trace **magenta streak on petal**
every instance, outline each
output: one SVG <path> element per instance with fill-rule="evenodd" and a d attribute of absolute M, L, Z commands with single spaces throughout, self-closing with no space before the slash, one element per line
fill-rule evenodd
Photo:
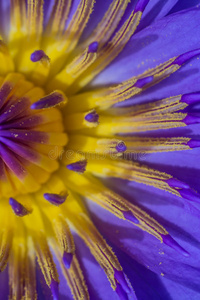
<path fill-rule="evenodd" d="M 98 42 L 96 41 L 92 43 L 91 43 L 88 48 L 88 53 L 96 53 L 98 49 Z"/>
<path fill-rule="evenodd" d="M 9 169 L 15 173 L 17 177 L 23 179 L 26 175 L 27 174 L 26 171 L 16 157 L 16 154 L 15 154 L 6 147 L 0 142 L 0 156 Z"/>
<path fill-rule="evenodd" d="M 190 59 L 198 55 L 200 55 L 200 49 L 195 49 L 197 50 L 193 50 L 185 53 L 177 57 L 172 64 L 172 65 L 176 64 L 181 65 L 188 61 Z"/>
<path fill-rule="evenodd" d="M 161 236 L 163 240 L 164 243 L 175 250 L 179 253 L 186 257 L 188 257 L 190 254 L 175 241 L 169 234 L 165 235 L 160 234 L 162 235 Z"/>
<path fill-rule="evenodd" d="M 43 123 L 43 119 L 44 120 L 42 116 L 34 115 L 33 116 L 23 117 L 19 119 L 10 121 L 5 124 L 1 124 L 0 126 L 0 130 L 11 129 L 15 128 L 16 129 L 21 129 L 19 128 L 26 129 L 30 129 L 39 125 Z"/>
<path fill-rule="evenodd" d="M 30 58 L 32 62 L 36 62 L 40 61 L 43 57 L 47 57 L 47 56 L 43 50 L 38 50 L 34 51 L 31 55 Z"/>
<path fill-rule="evenodd" d="M 118 153 L 122 153 L 126 151 L 127 149 L 127 148 L 124 142 L 119 142 L 121 143 L 118 143 L 116 147 L 115 147 Z"/>
<path fill-rule="evenodd" d="M 118 271 L 120 270 L 115 269 L 114 274 L 115 279 L 117 280 L 122 287 L 123 289 L 126 293 L 130 293 L 131 291 L 131 290 L 128 285 L 124 275 L 123 271 Z"/>
<path fill-rule="evenodd" d="M 189 105 L 192 104 L 194 104 L 200 102 L 200 92 L 195 92 L 197 93 L 191 93 L 182 95 L 180 102 L 183 102 Z"/>
<path fill-rule="evenodd" d="M 139 11 L 143 12 L 149 1 L 150 0 L 138 0 L 138 1 L 134 10 L 134 12 L 138 12 Z"/>
<path fill-rule="evenodd" d="M 153 81 L 154 77 L 152 76 L 147 76 L 149 77 L 142 78 L 137 80 L 137 81 L 134 85 L 135 87 L 142 88 L 147 84 Z"/>
<path fill-rule="evenodd" d="M 11 150 L 15 153 L 27 160 L 32 162 L 36 162 L 39 158 L 39 156 L 37 152 L 26 146 L 20 143 L 20 144 L 17 143 L 12 141 L 9 139 L 2 137 L 0 137 L 0 142 L 1 142 L 7 146 Z"/>
<path fill-rule="evenodd" d="M 123 211 L 123 214 L 126 220 L 130 221 L 136 224 L 140 223 L 139 222 L 139 220 L 135 217 L 131 211 Z"/>
<path fill-rule="evenodd" d="M 11 204 L 12 209 L 16 215 L 22 217 L 27 215 L 28 214 L 29 214 L 28 210 L 21 204 L 16 200 L 14 198 L 10 198 L 9 201 L 10 206 Z"/>
<path fill-rule="evenodd" d="M 98 122 L 99 118 L 99 115 L 95 112 L 97 111 L 93 111 L 89 113 L 85 116 L 85 120 L 91 123 L 95 123 Z"/>
<path fill-rule="evenodd" d="M 8 137 L 13 139 L 14 140 L 26 141 L 35 143 L 39 143 L 44 144 L 48 142 L 48 133 L 37 131 L 18 130 L 1 130 L 0 133 L 0 137 Z"/>
<path fill-rule="evenodd" d="M 12 89 L 12 85 L 7 82 L 3 84 L 0 89 L 0 108 L 2 107 L 6 100 Z"/>
<path fill-rule="evenodd" d="M 59 300 L 59 286 L 58 282 L 53 279 L 52 280 L 50 286 L 53 298 L 53 300 Z"/>
<path fill-rule="evenodd" d="M 36 102 L 31 105 L 31 109 L 41 109 L 50 108 L 55 106 L 65 101 L 64 97 L 61 93 L 55 92 L 52 93 L 42 98 L 38 101 Z"/>
<path fill-rule="evenodd" d="M 87 161 L 88 160 L 82 160 L 71 164 L 69 164 L 66 166 L 68 170 L 69 170 L 80 173 L 84 173 L 86 169 Z"/>
<path fill-rule="evenodd" d="M 44 193 L 44 198 L 52 204 L 57 205 L 55 206 L 63 204 L 65 201 L 67 197 L 67 195 L 61 195 L 49 193 Z"/>
<path fill-rule="evenodd" d="M 30 103 L 29 99 L 24 97 L 14 103 L 13 102 L 12 100 L 6 103 L 6 105 L 4 108 L 1 112 L 0 119 L 0 123 L 6 122 L 14 118 L 20 114 L 30 106 Z"/>
<path fill-rule="evenodd" d="M 73 257 L 73 254 L 71 253 L 64 252 L 63 257 L 63 262 L 66 268 L 69 269 L 71 265 Z"/>
<path fill-rule="evenodd" d="M 129 300 L 127 293 L 126 293 L 120 284 L 117 284 L 116 290 L 115 290 L 118 295 L 120 300 Z"/>
<path fill-rule="evenodd" d="M 200 123 L 200 117 L 190 114 L 189 114 L 181 121 L 183 122 L 187 125 L 196 124 Z"/>

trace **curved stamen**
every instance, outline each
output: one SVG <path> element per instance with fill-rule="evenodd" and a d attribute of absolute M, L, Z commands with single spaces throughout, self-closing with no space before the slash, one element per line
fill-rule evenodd
<path fill-rule="evenodd" d="M 53 300 L 59 300 L 59 283 L 53 279 L 52 280 L 50 286 L 53 298 Z"/>
<path fill-rule="evenodd" d="M 143 77 L 145 78 L 138 79 L 134 85 L 134 86 L 138 88 L 142 88 L 149 83 L 151 83 L 153 81 L 154 77 L 153 76 L 149 76 L 147 77 Z"/>
<path fill-rule="evenodd" d="M 90 112 L 85 116 L 85 120 L 91 123 L 95 123 L 98 122 L 99 118 L 99 116 L 95 110 L 94 110 Z"/>
<path fill-rule="evenodd" d="M 186 257 L 188 257 L 190 254 L 183 248 L 168 234 L 166 235 L 161 235 L 163 240 L 163 244 L 164 243 L 175 250 L 179 253 Z"/>
<path fill-rule="evenodd" d="M 48 57 L 43 50 L 38 50 L 34 51 L 31 55 L 30 58 L 32 62 L 37 62 L 46 57 Z"/>
<path fill-rule="evenodd" d="M 117 144 L 116 149 L 118 153 L 122 153 L 126 151 L 127 148 L 124 142 L 121 142 Z"/>
<path fill-rule="evenodd" d="M 129 211 L 123 211 L 123 215 L 125 219 L 132 222 L 136 224 L 139 224 L 139 220 L 134 216 L 132 211 L 128 210 Z"/>
<path fill-rule="evenodd" d="M 88 49 L 88 53 L 96 53 L 98 49 L 99 44 L 96 40 L 95 42 L 93 42 L 89 45 Z"/>
<path fill-rule="evenodd" d="M 80 160 L 80 161 L 69 164 L 66 166 L 68 170 L 69 170 L 79 173 L 84 173 L 86 171 L 87 161 L 88 160 Z"/>
<path fill-rule="evenodd" d="M 11 204 L 12 209 L 17 216 L 22 217 L 23 217 L 29 214 L 31 212 L 29 211 L 21 204 L 16 200 L 14 198 L 10 198 L 9 201 L 10 206 Z"/>
<path fill-rule="evenodd" d="M 200 102 L 200 92 L 195 92 L 197 93 L 191 93 L 182 95 L 180 102 L 183 102 L 189 105 L 192 104 L 194 104 Z"/>
<path fill-rule="evenodd" d="M 141 11 L 139 12 L 143 12 L 149 1 L 150 0 L 139 0 L 137 3 L 134 11 L 136 12 Z"/>
<path fill-rule="evenodd" d="M 129 300 L 127 293 L 125 292 L 121 285 L 117 283 L 116 286 L 116 290 L 115 291 L 118 295 L 120 300 Z"/>
<path fill-rule="evenodd" d="M 58 206 L 62 204 L 66 201 L 67 195 L 68 194 L 61 195 L 49 193 L 46 193 L 43 195 L 45 199 L 54 205 Z"/>
<path fill-rule="evenodd" d="M 31 105 L 31 109 L 47 109 L 53 107 L 54 107 L 61 104 L 61 103 L 65 103 L 67 102 L 67 98 L 62 92 L 58 91 L 55 91 L 50 94 L 42 98 L 38 101 L 34 103 Z"/>
<path fill-rule="evenodd" d="M 114 274 L 114 276 L 120 284 L 125 292 L 128 293 L 130 293 L 131 290 L 127 283 L 125 276 L 123 272 L 123 271 L 115 269 Z"/>
<path fill-rule="evenodd" d="M 200 49 L 194 49 L 196 50 L 189 51 L 185 53 L 180 55 L 174 60 L 172 64 L 174 65 L 175 64 L 181 65 L 183 64 L 194 57 L 198 55 L 200 55 Z"/>
<path fill-rule="evenodd" d="M 69 269 L 71 265 L 73 257 L 73 253 L 70 253 L 64 252 L 63 257 L 63 262 L 66 268 Z"/>

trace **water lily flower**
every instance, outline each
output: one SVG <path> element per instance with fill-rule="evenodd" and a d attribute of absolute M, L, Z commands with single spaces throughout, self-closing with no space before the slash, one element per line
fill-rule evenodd
<path fill-rule="evenodd" d="M 51 299 L 140 300 L 153 299 L 178 300 L 199 299 L 199 250 L 200 200 L 198 155 L 200 146 L 198 105 L 200 101 L 200 37 L 200 1 L 156 0 L 97 0 L 0 0 L 0 197 L 0 299 L 20 300 Z"/>

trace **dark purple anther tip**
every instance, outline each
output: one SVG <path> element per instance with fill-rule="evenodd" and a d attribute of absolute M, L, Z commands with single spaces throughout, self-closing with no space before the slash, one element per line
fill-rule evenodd
<path fill-rule="evenodd" d="M 53 279 L 52 280 L 50 286 L 53 298 L 53 300 L 59 300 L 59 283 Z"/>
<path fill-rule="evenodd" d="M 171 187 L 179 189 L 189 189 L 190 187 L 186 184 L 174 178 L 171 178 L 164 181 Z"/>
<path fill-rule="evenodd" d="M 200 199 L 199 195 L 190 189 L 191 190 L 187 189 L 181 189 L 183 190 L 178 190 L 178 191 L 182 198 L 186 199 L 190 201 L 200 203 Z"/>
<path fill-rule="evenodd" d="M 69 170 L 80 173 L 84 173 L 86 169 L 87 161 L 88 160 L 80 160 L 80 161 L 73 163 L 69 164 L 66 166 L 68 170 Z"/>
<path fill-rule="evenodd" d="M 123 212 L 123 214 L 126 220 L 130 221 L 136 224 L 139 224 L 139 220 L 135 217 L 131 211 L 130 210 L 128 211 Z"/>
<path fill-rule="evenodd" d="M 31 105 L 31 109 L 44 109 L 54 107 L 57 105 L 61 104 L 62 102 L 66 101 L 65 95 L 60 92 L 55 91 L 48 95 L 42 98 L 36 102 Z"/>
<path fill-rule="evenodd" d="M 187 144 L 190 148 L 194 149 L 192 148 L 199 148 L 200 146 L 200 140 L 195 140 L 191 139 L 191 140 L 187 142 Z"/>
<path fill-rule="evenodd" d="M 123 289 L 126 293 L 130 293 L 131 290 L 127 283 L 125 276 L 123 272 L 124 271 L 120 271 L 116 269 L 115 268 L 114 276 L 115 278 L 119 283 L 122 287 Z"/>
<path fill-rule="evenodd" d="M 179 253 L 186 257 L 188 257 L 190 254 L 175 241 L 169 234 L 165 235 L 162 235 L 161 233 L 162 240 L 163 238 L 163 243 L 164 243 L 175 250 Z"/>
<path fill-rule="evenodd" d="M 138 12 L 139 11 L 143 12 L 146 7 L 147 3 L 148 5 L 149 0 L 138 0 L 138 1 L 135 8 L 134 12 Z"/>
<path fill-rule="evenodd" d="M 189 105 L 192 104 L 200 102 L 200 93 L 196 92 L 198 93 L 194 93 L 186 94 L 182 95 L 180 102 L 183 102 Z"/>
<path fill-rule="evenodd" d="M 181 121 L 183 122 L 187 125 L 197 124 L 200 123 L 200 117 L 195 115 L 190 114 L 189 116 L 189 114 Z"/>
<path fill-rule="evenodd" d="M 89 45 L 88 49 L 88 53 L 96 53 L 98 49 L 98 42 L 94 41 L 96 42 L 93 42 Z"/>
<path fill-rule="evenodd" d="M 89 113 L 85 116 L 85 120 L 89 122 L 94 123 L 98 122 L 99 119 L 99 115 L 95 112 L 97 111 L 93 111 Z"/>
<path fill-rule="evenodd" d="M 115 291 L 118 295 L 120 300 L 129 300 L 127 293 L 125 292 L 121 285 L 117 283 L 117 286 Z"/>
<path fill-rule="evenodd" d="M 32 62 L 36 62 L 40 61 L 43 57 L 47 56 L 46 55 L 43 50 L 38 50 L 34 51 L 31 55 L 30 58 Z"/>
<path fill-rule="evenodd" d="M 133 85 L 138 88 L 142 88 L 149 83 L 151 83 L 152 82 L 154 77 L 152 76 L 149 76 L 147 77 L 136 80 L 138 81 Z"/>
<path fill-rule="evenodd" d="M 195 49 L 197 50 L 193 50 L 185 53 L 177 57 L 173 63 L 172 62 L 173 66 L 175 64 L 181 65 L 188 61 L 190 59 L 198 55 L 200 55 L 200 49 Z"/>
<path fill-rule="evenodd" d="M 63 257 L 63 262 L 66 268 L 69 269 L 71 265 L 73 257 L 73 254 L 71 253 L 64 252 Z"/>
<path fill-rule="evenodd" d="M 12 209 L 16 215 L 21 217 L 25 216 L 29 214 L 29 211 L 21 204 L 16 200 L 14 198 L 10 198 L 9 201 L 10 206 L 11 204 Z"/>
<path fill-rule="evenodd" d="M 124 142 L 121 142 L 117 144 L 116 149 L 118 153 L 122 153 L 126 151 L 127 149 L 127 148 Z"/>
<path fill-rule="evenodd" d="M 63 204 L 65 201 L 67 197 L 67 195 L 61 195 L 49 193 L 44 193 L 44 198 L 52 204 L 57 206 Z"/>

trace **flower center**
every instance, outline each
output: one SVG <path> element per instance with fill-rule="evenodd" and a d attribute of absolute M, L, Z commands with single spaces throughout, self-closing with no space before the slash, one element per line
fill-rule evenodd
<path fill-rule="evenodd" d="M 55 91 L 48 95 L 45 95 L 45 91 L 41 88 L 36 86 L 25 78 L 21 73 L 10 73 L 4 77 L 0 77 L 0 170 L 1 168 L 0 176 L 1 186 L 0 193 L 1 197 L 8 197 L 37 191 L 41 186 L 59 166 L 58 159 L 59 154 L 63 147 L 67 142 L 67 136 L 64 130 L 62 116 L 59 110 L 55 106 L 66 101 L 65 95 L 58 91 Z"/>

